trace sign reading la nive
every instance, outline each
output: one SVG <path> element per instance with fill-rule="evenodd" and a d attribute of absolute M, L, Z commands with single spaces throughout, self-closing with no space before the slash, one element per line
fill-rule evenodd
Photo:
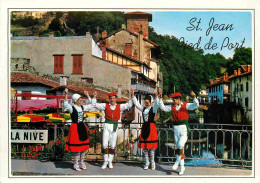
<path fill-rule="evenodd" d="M 47 144 L 48 142 L 48 130 L 36 130 L 16 129 L 12 129 L 11 132 L 11 143 L 32 143 Z"/>

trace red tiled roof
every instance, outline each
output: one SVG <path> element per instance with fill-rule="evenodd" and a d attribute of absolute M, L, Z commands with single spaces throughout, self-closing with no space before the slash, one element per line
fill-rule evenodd
<path fill-rule="evenodd" d="M 241 67 L 244 71 L 245 73 L 248 69 L 248 66 L 246 65 L 241 65 Z"/>
<path fill-rule="evenodd" d="M 248 71 L 250 72 L 246 72 L 239 74 L 241 75 L 237 75 L 235 76 L 234 74 L 230 76 L 229 80 L 230 79 L 232 79 L 242 76 L 247 75 L 252 73 L 252 71 Z"/>
<path fill-rule="evenodd" d="M 12 84 L 17 83 L 24 83 L 29 84 L 27 83 L 33 84 L 31 83 L 36 84 L 40 84 L 52 87 L 56 87 L 59 86 L 59 83 L 42 78 L 30 73 L 22 72 L 11 72 L 11 82 Z"/>
<path fill-rule="evenodd" d="M 122 29 L 122 28 L 114 32 L 103 38 L 100 39 L 104 39 L 102 40 L 106 39 L 111 36 L 123 30 L 128 32 L 136 36 L 138 36 L 138 34 L 134 32 L 127 29 Z M 142 39 L 152 44 L 157 47 L 158 47 L 158 44 L 157 44 L 146 38 L 144 38 Z"/>
<path fill-rule="evenodd" d="M 241 72 L 239 76 L 238 74 L 234 75 L 234 74 L 229 77 L 229 79 L 233 79 L 241 76 L 247 75 L 252 73 L 252 66 L 251 65 L 249 66 L 245 65 L 241 65 L 241 66 L 244 71 L 242 74 Z M 250 66 L 249 70 L 250 69 L 248 72 L 248 66 L 249 68 Z"/>
<path fill-rule="evenodd" d="M 63 89 L 68 88 L 69 91 L 72 91 L 79 94 L 84 95 L 84 92 L 85 90 L 88 91 L 90 96 L 94 96 L 93 95 L 96 90 L 97 94 L 97 99 L 102 101 L 103 102 L 109 102 L 108 93 L 110 92 L 106 92 L 95 88 L 87 87 L 82 87 L 71 85 L 64 85 L 62 86 L 57 87 L 53 89 L 52 90 L 52 91 L 65 90 Z M 122 98 L 117 98 L 117 102 L 120 103 L 126 102 L 129 100 L 126 98 L 124 98 L 120 97 Z"/>

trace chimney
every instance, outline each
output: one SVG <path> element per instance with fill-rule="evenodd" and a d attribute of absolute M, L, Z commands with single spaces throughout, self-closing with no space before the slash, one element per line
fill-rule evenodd
<path fill-rule="evenodd" d="M 126 29 L 126 25 L 124 24 L 122 24 L 121 27 L 122 29 Z"/>
<path fill-rule="evenodd" d="M 107 37 L 107 33 L 106 30 L 102 32 L 102 38 L 103 38 Z"/>
<path fill-rule="evenodd" d="M 125 48 L 124 53 L 127 57 L 128 56 L 132 57 L 133 56 L 132 51 L 132 43 L 125 43 Z"/>
<path fill-rule="evenodd" d="M 65 85 L 67 85 L 67 81 L 69 77 L 65 76 L 60 76 L 60 86 Z"/>
<path fill-rule="evenodd" d="M 248 65 L 248 67 L 247 72 L 251 72 L 251 70 L 252 66 L 250 65 Z"/>
<path fill-rule="evenodd" d="M 121 85 L 118 85 L 118 90 L 117 94 L 118 98 L 121 98 Z"/>
<path fill-rule="evenodd" d="M 242 69 L 238 68 L 238 76 L 241 75 L 241 70 Z"/>
<path fill-rule="evenodd" d="M 144 38 L 148 39 L 148 32 L 144 32 L 143 34 Z"/>
<path fill-rule="evenodd" d="M 50 32 L 49 35 L 49 37 L 54 37 L 54 36 L 53 32 Z"/>
<path fill-rule="evenodd" d="M 142 26 L 140 26 L 138 37 L 138 48 L 137 59 L 141 61 L 143 61 L 143 37 Z"/>
<path fill-rule="evenodd" d="M 101 41 L 100 43 L 100 47 L 102 51 L 102 59 L 106 60 L 106 45 L 105 41 Z"/>
<path fill-rule="evenodd" d="M 34 33 L 34 37 L 39 37 L 39 33 Z"/>
<path fill-rule="evenodd" d="M 237 70 L 234 70 L 234 76 L 237 76 Z"/>
<path fill-rule="evenodd" d="M 86 36 L 90 36 L 90 32 L 86 32 Z"/>

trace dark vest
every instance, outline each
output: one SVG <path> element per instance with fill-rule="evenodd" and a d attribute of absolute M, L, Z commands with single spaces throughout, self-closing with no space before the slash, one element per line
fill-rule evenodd
<path fill-rule="evenodd" d="M 148 122 L 145 122 L 144 118 L 144 114 L 143 117 L 143 121 L 144 121 L 141 131 L 141 137 L 145 140 L 149 137 L 150 133 L 150 123 L 154 123 L 154 119 L 155 115 L 153 112 L 153 107 L 151 107 L 148 115 Z M 145 106 L 143 110 L 143 113 L 146 108 Z"/>
<path fill-rule="evenodd" d="M 72 105 L 73 110 L 71 114 L 70 113 L 72 121 L 74 123 L 78 123 L 78 113 L 75 107 L 73 106 Z M 83 106 L 81 104 L 82 112 L 84 112 Z M 84 115 L 83 113 L 83 117 L 84 119 Z"/>
<path fill-rule="evenodd" d="M 75 107 L 73 106 L 72 105 L 73 110 L 71 114 L 72 123 L 76 123 L 77 125 L 78 136 L 80 141 L 84 141 L 88 139 L 89 137 L 88 131 L 86 126 L 83 122 L 82 120 L 82 122 L 78 122 L 78 113 Z M 84 118 L 84 109 L 82 105 L 81 106 L 83 114 L 83 120 Z"/>
<path fill-rule="evenodd" d="M 153 114 L 153 107 L 151 107 L 149 111 L 148 118 L 148 122 L 150 123 L 154 123 L 155 121 L 154 122 L 155 114 L 154 112 Z M 145 111 L 146 107 L 144 107 L 143 112 Z M 143 117 L 143 121 L 145 122 L 144 118 L 144 114 Z"/>

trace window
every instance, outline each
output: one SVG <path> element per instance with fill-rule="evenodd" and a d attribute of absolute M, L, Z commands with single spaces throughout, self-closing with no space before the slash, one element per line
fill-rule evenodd
<path fill-rule="evenodd" d="M 81 78 L 81 81 L 85 83 L 93 83 L 93 78 Z"/>
<path fill-rule="evenodd" d="M 22 94 L 31 94 L 31 91 L 22 91 Z M 22 100 L 31 100 L 31 97 L 22 97 Z"/>
<path fill-rule="evenodd" d="M 246 83 L 246 90 L 248 93 L 249 89 L 249 85 L 247 81 Z"/>
<path fill-rule="evenodd" d="M 54 55 L 54 74 L 63 74 L 63 67 L 64 59 L 64 55 Z"/>
<path fill-rule="evenodd" d="M 240 85 L 240 90 L 243 91 L 243 84 Z"/>
<path fill-rule="evenodd" d="M 82 55 L 73 55 L 73 74 L 82 74 Z"/>
<path fill-rule="evenodd" d="M 248 107 L 248 97 L 246 97 L 245 100 L 245 106 Z"/>

